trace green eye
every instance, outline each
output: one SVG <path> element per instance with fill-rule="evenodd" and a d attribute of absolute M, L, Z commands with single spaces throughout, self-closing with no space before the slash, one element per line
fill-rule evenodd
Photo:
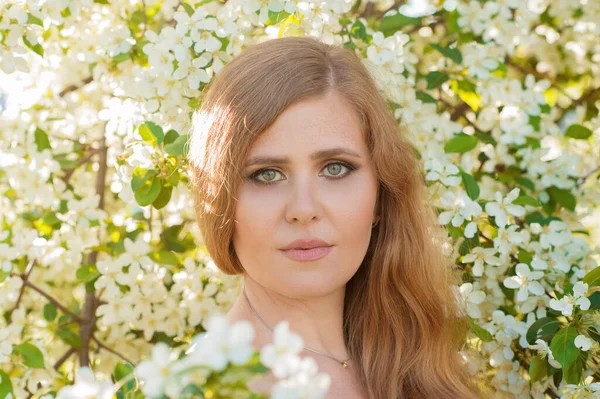
<path fill-rule="evenodd" d="M 324 168 L 327 170 L 334 176 L 338 176 L 342 172 L 342 168 L 345 167 L 343 164 L 337 163 L 333 163 L 328 165 Z"/>
<path fill-rule="evenodd" d="M 320 176 L 324 176 L 329 179 L 339 179 L 344 177 L 356 170 L 356 167 L 346 162 L 337 161 L 328 164 L 322 169 L 328 173 Z M 249 179 L 257 183 L 266 185 L 275 183 L 281 180 L 287 180 L 283 177 L 278 179 L 276 175 L 281 175 L 283 176 L 281 172 L 275 169 L 261 169 L 248 176 Z M 344 168 L 348 170 L 344 173 Z"/>
<path fill-rule="evenodd" d="M 273 169 L 263 169 L 265 170 L 258 171 L 255 175 L 254 177 L 262 176 L 264 178 L 262 179 L 256 179 L 260 182 L 271 183 L 275 181 L 276 177 L 279 172 Z"/>

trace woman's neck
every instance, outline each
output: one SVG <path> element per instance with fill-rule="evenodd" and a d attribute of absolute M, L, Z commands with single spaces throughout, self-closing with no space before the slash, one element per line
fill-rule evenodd
<path fill-rule="evenodd" d="M 272 332 L 255 316 L 249 305 L 248 300 L 258 315 L 262 318 L 269 328 L 273 329 L 280 321 L 288 320 L 290 331 L 300 335 L 304 341 L 304 347 L 326 354 L 342 361 L 349 358 L 344 339 L 343 330 L 343 314 L 345 287 L 340 288 L 324 296 L 314 297 L 290 298 L 264 288 L 249 277 L 245 277 L 245 284 L 248 301 L 242 292 L 226 316 L 232 323 L 242 320 L 247 320 L 253 325 L 256 335 L 253 344 L 258 351 L 266 344 L 274 342 Z M 303 355 L 320 356 L 312 352 L 304 351 Z"/>

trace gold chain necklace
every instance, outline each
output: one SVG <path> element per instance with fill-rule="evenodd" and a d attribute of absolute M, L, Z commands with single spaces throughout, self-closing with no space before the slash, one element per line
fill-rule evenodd
<path fill-rule="evenodd" d="M 340 363 L 343 368 L 348 368 L 349 364 L 348 363 L 349 359 L 342 361 L 339 360 L 333 357 L 315 350 L 305 347 L 302 348 L 306 350 L 329 358 L 334 360 L 339 363 Z M 273 332 L 273 329 L 269 327 L 266 323 L 258 314 L 250 302 L 246 292 L 245 285 L 244 285 L 243 289 L 244 295 L 253 313 L 261 322 L 264 326 L 272 332 Z"/>

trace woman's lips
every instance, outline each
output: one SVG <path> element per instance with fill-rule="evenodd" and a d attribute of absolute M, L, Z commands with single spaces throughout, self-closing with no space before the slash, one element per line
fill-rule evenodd
<path fill-rule="evenodd" d="M 322 258 L 328 255 L 332 248 L 332 246 L 325 247 L 317 247 L 309 249 L 292 249 L 282 250 L 283 253 L 289 258 L 296 261 L 305 262 L 314 261 Z"/>

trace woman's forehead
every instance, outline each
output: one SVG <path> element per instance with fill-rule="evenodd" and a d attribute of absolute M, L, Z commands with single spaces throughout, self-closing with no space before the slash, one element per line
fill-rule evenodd
<path fill-rule="evenodd" d="M 303 101 L 293 104 L 284 111 L 269 128 L 260 134 L 251 146 L 248 152 L 248 158 L 266 155 L 276 156 L 282 151 L 290 153 L 309 155 L 316 152 L 336 148 L 345 148 L 359 154 L 367 149 L 360 121 L 353 108 L 340 95 L 332 95 Z"/>

